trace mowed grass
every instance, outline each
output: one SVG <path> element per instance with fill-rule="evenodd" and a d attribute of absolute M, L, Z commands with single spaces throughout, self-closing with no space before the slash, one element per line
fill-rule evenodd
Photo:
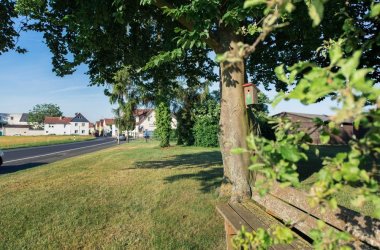
<path fill-rule="evenodd" d="M 55 136 L 0 136 L 0 149 L 9 149 L 25 147 L 40 146 L 56 144 L 60 144 L 72 142 L 84 141 L 94 139 L 94 136 L 60 136 Z"/>
<path fill-rule="evenodd" d="M 161 149 L 154 143 L 133 142 L 90 154 L 34 168 L 0 176 L 0 249 L 71 249 L 75 248 L 92 249 L 225 249 L 223 221 L 215 210 L 215 205 L 221 201 L 217 192 L 222 180 L 223 169 L 219 150 L 193 147 L 173 147 L 166 149 Z"/>

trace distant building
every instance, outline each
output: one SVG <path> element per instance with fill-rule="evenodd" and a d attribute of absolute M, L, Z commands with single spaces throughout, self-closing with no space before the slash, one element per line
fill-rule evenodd
<path fill-rule="evenodd" d="M 95 133 L 95 124 L 90 122 L 89 125 L 89 133 L 92 135 L 96 134 Z"/>
<path fill-rule="evenodd" d="M 28 114 L 26 113 L 0 113 L 0 136 L 8 136 L 21 135 L 19 136 L 26 135 L 41 135 L 43 134 L 43 130 L 36 130 L 32 128 L 33 127 L 28 124 Z"/>
<path fill-rule="evenodd" d="M 138 137 L 143 137 L 145 131 L 148 135 L 152 136 L 156 127 L 156 123 L 155 110 L 153 109 L 137 109 L 134 111 L 134 115 L 136 124 L 135 128 L 132 132 Z M 174 115 L 172 115 L 171 127 L 172 129 L 176 129 L 177 125 L 177 121 Z"/>
<path fill-rule="evenodd" d="M 316 127 L 313 121 L 314 119 L 319 118 L 327 125 L 330 120 L 330 117 L 326 115 L 311 114 L 288 112 L 282 112 L 273 116 L 276 117 L 286 117 L 291 121 L 295 123 L 297 122 L 300 126 L 300 130 L 304 131 L 304 132 L 308 133 L 312 140 L 312 143 L 317 144 L 321 144 L 320 138 L 320 134 L 322 130 L 322 127 Z M 358 137 L 358 131 L 354 130 L 353 121 L 345 121 L 339 125 L 340 131 L 339 135 L 332 135 L 330 138 L 329 144 L 346 144 L 352 139 L 354 135 Z"/>
<path fill-rule="evenodd" d="M 80 113 L 76 113 L 74 117 L 66 117 L 62 116 L 60 117 L 45 117 L 44 124 L 44 130 L 46 135 L 90 135 L 90 122 Z"/>
<path fill-rule="evenodd" d="M 105 118 L 100 120 L 95 123 L 95 131 L 98 132 L 99 136 L 109 136 L 116 137 L 117 135 L 117 131 L 115 123 L 115 119 L 111 118 Z"/>

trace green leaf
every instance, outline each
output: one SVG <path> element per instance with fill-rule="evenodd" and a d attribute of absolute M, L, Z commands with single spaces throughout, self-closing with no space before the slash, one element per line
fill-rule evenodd
<path fill-rule="evenodd" d="M 328 143 L 330 139 L 330 135 L 325 131 L 323 131 L 320 135 L 320 139 L 322 144 L 326 144 Z"/>
<path fill-rule="evenodd" d="M 359 60 L 361 55 L 361 51 L 358 51 L 354 52 L 353 56 L 341 64 L 341 73 L 346 77 L 344 78 L 349 79 L 351 75 L 355 71 L 359 64 Z"/>
<path fill-rule="evenodd" d="M 371 17 L 376 17 L 380 15 L 380 3 L 377 3 L 371 6 L 370 18 Z"/>
<path fill-rule="evenodd" d="M 249 166 L 250 171 L 251 170 L 257 170 L 261 169 L 267 165 L 263 163 L 256 163 Z"/>
<path fill-rule="evenodd" d="M 281 145 L 280 148 L 280 152 L 283 158 L 290 161 L 294 162 L 298 162 L 301 158 L 301 156 L 296 147 L 289 145 Z"/>
<path fill-rule="evenodd" d="M 338 207 L 337 200 L 335 198 L 331 198 L 328 202 L 329 205 L 332 209 L 336 209 Z"/>
<path fill-rule="evenodd" d="M 229 151 L 233 154 L 241 154 L 247 151 L 243 148 L 234 148 Z"/>
<path fill-rule="evenodd" d="M 258 6 L 256 5 L 266 4 L 266 0 L 246 0 L 244 3 L 244 8 L 248 8 Z"/>
<path fill-rule="evenodd" d="M 276 77 L 281 81 L 288 84 L 289 82 L 288 78 L 287 78 L 285 73 L 284 66 L 282 63 L 281 65 L 277 66 L 274 71 L 275 71 Z"/>
<path fill-rule="evenodd" d="M 278 103 L 279 103 L 284 99 L 285 95 L 286 94 L 282 91 L 278 93 L 276 97 L 272 100 L 271 105 L 272 103 L 272 107 L 274 107 L 278 105 Z"/>
<path fill-rule="evenodd" d="M 223 62 L 227 60 L 227 57 L 225 53 L 223 54 L 216 54 L 215 61 L 219 63 Z"/>
<path fill-rule="evenodd" d="M 305 0 L 309 10 L 309 15 L 313 22 L 313 26 L 315 27 L 315 26 L 319 25 L 323 17 L 324 9 L 324 4 L 322 0 Z"/>
<path fill-rule="evenodd" d="M 333 45 L 329 51 L 330 61 L 331 59 L 331 65 L 335 65 L 343 56 L 343 53 L 341 48 L 340 45 L 336 44 L 334 45 Z"/>

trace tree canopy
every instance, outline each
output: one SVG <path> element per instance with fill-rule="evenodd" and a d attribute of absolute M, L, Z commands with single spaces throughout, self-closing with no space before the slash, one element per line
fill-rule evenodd
<path fill-rule="evenodd" d="M 15 26 L 15 19 L 19 16 L 15 10 L 15 1 L 11 0 L 2 0 L 0 3 L 0 55 L 5 52 L 11 50 L 15 50 L 20 53 L 26 52 L 26 50 L 18 46 L 17 45 L 17 41 L 19 37 L 19 32 Z M 23 27 L 19 27 L 20 30 Z"/>
<path fill-rule="evenodd" d="M 28 123 L 38 128 L 43 128 L 44 122 L 44 120 L 46 116 L 53 117 L 59 117 L 63 114 L 58 105 L 54 104 L 37 104 L 29 111 L 28 116 Z"/>

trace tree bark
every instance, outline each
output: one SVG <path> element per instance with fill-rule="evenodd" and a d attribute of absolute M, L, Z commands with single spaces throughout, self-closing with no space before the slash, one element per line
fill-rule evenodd
<path fill-rule="evenodd" d="M 248 181 L 248 176 L 249 154 L 231 154 L 231 149 L 238 148 L 247 148 L 246 140 L 248 133 L 247 115 L 244 100 L 243 86 L 245 77 L 244 59 L 240 57 L 241 61 L 225 61 L 220 64 L 221 94 L 220 136 L 221 150 L 223 158 L 224 172 L 224 180 L 232 184 L 231 191 L 231 201 L 237 202 L 250 197 L 250 189 Z M 239 58 L 239 48 L 237 44 L 240 41 L 232 30 L 223 30 L 220 37 L 220 41 L 223 48 L 221 52 L 229 51 L 231 56 Z"/>

